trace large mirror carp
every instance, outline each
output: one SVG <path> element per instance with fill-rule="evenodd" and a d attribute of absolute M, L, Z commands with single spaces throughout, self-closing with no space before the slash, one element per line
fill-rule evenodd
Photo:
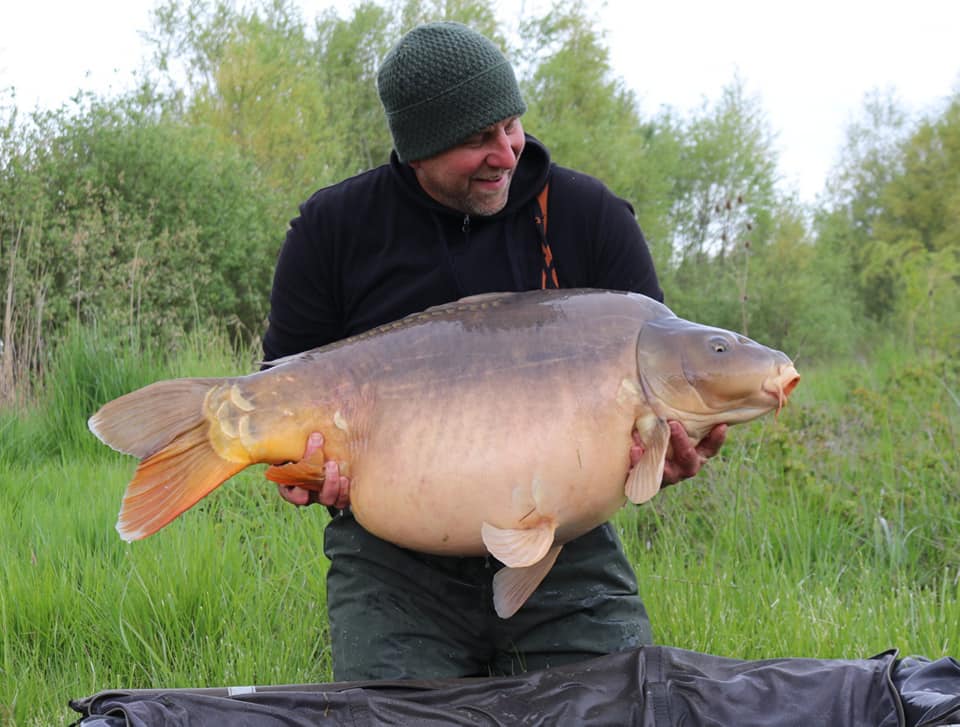
<path fill-rule="evenodd" d="M 433 308 L 352 338 L 284 359 L 259 373 L 227 378 L 189 378 L 157 382 L 106 404 L 89 421 L 90 429 L 108 446 L 142 459 L 124 496 L 117 527 L 124 540 L 137 540 L 157 531 L 235 474 L 255 463 L 269 463 L 268 478 L 315 487 L 318 467 L 300 461 L 311 431 L 324 435 L 322 458 L 335 460 L 351 479 L 350 506 L 358 522 L 375 535 L 406 548 L 442 555 L 492 555 L 506 565 L 494 580 L 494 604 L 502 618 L 513 614 L 546 576 L 563 544 L 608 520 L 627 500 L 641 504 L 659 491 L 669 440 L 668 420 L 680 421 L 695 441 L 717 424 L 744 422 L 782 408 L 800 378 L 790 358 L 741 335 L 680 319 L 663 305 L 643 295 L 601 290 L 557 290 L 483 295 Z M 645 452 L 631 470 L 629 455 L 635 429 Z"/>

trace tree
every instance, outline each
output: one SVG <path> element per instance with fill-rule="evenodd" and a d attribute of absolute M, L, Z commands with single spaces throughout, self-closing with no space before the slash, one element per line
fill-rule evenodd
<path fill-rule="evenodd" d="M 522 46 L 514 51 L 523 76 L 520 84 L 529 109 L 523 121 L 526 129 L 543 140 L 558 163 L 579 169 L 597 177 L 633 204 L 641 220 L 654 217 L 645 214 L 659 195 L 655 185 L 659 178 L 645 173 L 644 164 L 650 130 L 639 118 L 635 96 L 611 70 L 608 48 L 580 1 L 557 7 L 544 16 L 525 21 L 521 27 Z"/>
<path fill-rule="evenodd" d="M 901 157 L 895 173 L 880 195 L 881 207 L 874 226 L 870 261 L 862 268 L 866 281 L 891 281 L 895 320 L 904 325 L 911 340 L 940 349 L 956 350 L 960 341 L 960 97 L 959 93 L 949 103 L 943 114 L 936 118 L 922 120 L 901 148 Z"/>
<path fill-rule="evenodd" d="M 775 217 L 781 201 L 775 189 L 777 158 L 769 126 L 758 99 L 747 96 L 742 82 L 736 77 L 713 104 L 705 102 L 694 116 L 682 120 L 671 111 L 663 112 L 655 122 L 661 132 L 653 138 L 663 148 L 654 155 L 665 164 L 661 171 L 670 181 L 667 226 L 671 233 L 669 263 L 661 273 L 679 312 L 695 319 L 750 333 L 750 310 L 758 303 L 752 293 L 756 270 L 751 273 L 751 262 L 771 240 L 776 226 Z"/>
<path fill-rule="evenodd" d="M 212 4 L 194 0 L 184 5 L 172 0 L 155 11 L 153 40 L 159 67 L 171 74 L 167 83 L 175 84 L 178 68 L 188 81 L 182 92 L 186 122 L 212 128 L 223 142 L 232 144 L 245 156 L 255 162 L 267 183 L 294 204 L 320 183 L 330 182 L 337 171 L 338 159 L 333 155 L 333 164 L 325 163 L 324 151 L 337 150 L 341 125 L 330 99 L 315 42 L 308 38 L 306 25 L 292 3 L 280 0 L 260 8 L 238 10 L 223 0 Z"/>
<path fill-rule="evenodd" d="M 376 90 L 376 74 L 380 60 L 387 52 L 393 40 L 393 13 L 372 3 L 363 3 L 355 8 L 352 18 L 345 21 L 329 11 L 317 21 L 316 51 L 321 92 L 330 107 L 329 115 L 331 119 L 329 130 L 334 142 L 323 147 L 324 155 L 319 161 L 324 165 L 323 181 L 331 182 L 384 163 L 389 159 L 392 143 Z"/>
<path fill-rule="evenodd" d="M 850 127 L 843 158 L 828 189 L 827 209 L 818 219 L 818 248 L 825 254 L 844 260 L 846 277 L 864 311 L 874 322 L 907 334 L 910 341 L 946 350 L 955 348 L 960 337 L 960 235 L 956 232 L 960 223 L 960 94 L 949 100 L 940 114 L 910 122 L 891 94 L 872 93 L 865 102 L 864 120 Z"/>
<path fill-rule="evenodd" d="M 706 256 L 722 257 L 732 254 L 735 246 L 734 232 L 750 226 L 754 239 L 762 242 L 769 234 L 771 213 L 778 201 L 775 190 L 777 159 L 769 124 L 757 98 L 747 97 L 743 82 L 737 77 L 722 90 L 719 100 L 712 104 L 707 103 L 675 133 L 681 138 L 682 144 L 673 178 L 671 220 L 675 234 L 673 245 L 678 260 L 702 259 Z"/>
<path fill-rule="evenodd" d="M 782 201 L 774 214 L 770 239 L 750 258 L 749 300 L 743 305 L 749 314 L 749 334 L 803 361 L 837 358 L 849 355 L 862 337 L 851 290 L 835 284 L 837 277 L 833 270 L 836 260 L 823 257 L 811 241 L 804 210 L 794 202 Z"/>
<path fill-rule="evenodd" d="M 490 3 L 473 0 L 394 0 L 394 13 L 399 19 L 395 40 L 418 24 L 439 21 L 454 21 L 468 25 L 489 38 L 501 48 L 507 47 Z"/>
<path fill-rule="evenodd" d="M 817 247 L 825 258 L 841 261 L 835 270 L 840 277 L 836 284 L 854 289 L 856 303 L 865 315 L 880 321 L 893 307 L 892 278 L 867 272 L 872 260 L 871 248 L 876 221 L 883 208 L 882 191 L 897 172 L 900 162 L 900 146 L 906 132 L 907 116 L 891 91 L 883 92 L 875 90 L 865 96 L 862 118 L 848 127 L 840 160 L 831 174 L 816 222 Z"/>
<path fill-rule="evenodd" d="M 272 202 L 255 169 L 230 146 L 217 141 L 208 128 L 185 125 L 165 115 L 162 104 L 146 90 L 141 94 L 112 101 L 89 99 L 75 108 L 35 114 L 30 124 L 19 128 L 19 141 L 6 147 L 0 169 L 0 241 L 9 263 L 0 279 L 10 294 L 3 313 L 12 315 L 12 344 L 34 365 L 42 365 L 44 350 L 74 322 L 99 323 L 104 331 L 126 336 L 172 340 L 178 333 L 214 319 L 232 324 L 235 333 L 261 331 L 274 254 L 278 244 Z"/>

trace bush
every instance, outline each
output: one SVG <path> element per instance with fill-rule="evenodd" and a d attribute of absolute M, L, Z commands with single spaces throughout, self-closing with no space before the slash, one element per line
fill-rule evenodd
<path fill-rule="evenodd" d="M 157 99 L 145 93 L 109 102 L 93 100 L 74 109 L 34 115 L 29 124 L 9 124 L 0 156 L 0 253 L 7 264 L 0 268 L 4 313 L 10 317 L 10 330 L 2 332 L 21 378 L 38 367 L 46 352 L 78 322 L 99 325 L 102 331 L 139 340 L 167 341 L 211 321 L 226 322 L 238 340 L 256 337 L 263 329 L 273 265 L 283 235 L 282 212 L 260 180 L 255 167 L 204 127 L 183 124 Z"/>

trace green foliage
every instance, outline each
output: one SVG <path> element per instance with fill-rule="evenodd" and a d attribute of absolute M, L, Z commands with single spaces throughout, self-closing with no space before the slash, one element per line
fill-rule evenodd
<path fill-rule="evenodd" d="M 51 260 L 47 278 L 55 284 L 68 281 L 74 290 L 59 305 L 71 304 L 79 314 L 89 307 L 99 313 L 116 306 L 128 313 L 131 305 L 88 305 L 99 295 L 117 294 L 115 281 L 103 277 L 118 274 L 103 267 L 130 267 L 121 274 L 136 299 L 150 272 L 141 269 L 176 265 L 184 269 L 207 268 L 210 279 L 197 278 L 193 283 L 226 283 L 224 291 L 206 293 L 209 298 L 226 293 L 234 304 L 236 289 L 243 287 L 241 267 L 220 245 L 199 251 L 197 235 L 208 234 L 210 243 L 223 242 L 226 235 L 248 226 L 260 211 L 250 202 L 246 208 L 223 209 L 224 198 L 231 193 L 240 198 L 244 190 L 230 189 L 219 178 L 225 177 L 232 182 L 241 175 L 227 166 L 235 160 L 228 150 L 212 147 L 201 129 L 193 130 L 145 118 L 131 109 L 94 106 L 83 117 L 54 116 L 47 118 L 41 131 L 52 144 L 50 149 L 31 161 L 30 175 L 44 184 L 37 195 L 15 197 L 6 209 L 15 211 L 4 219 L 11 225 L 25 219 L 38 222 L 38 242 Z M 185 290 L 182 286 L 163 295 L 182 305 L 203 292 Z M 239 217 L 236 229 L 220 229 L 230 216 Z M 157 256 L 180 254 L 182 258 L 167 262 Z M 163 284 L 175 284 L 168 277 Z"/>
<path fill-rule="evenodd" d="M 772 217 L 777 203 L 775 188 L 777 159 L 769 123 L 757 99 L 748 97 L 742 82 L 736 78 L 712 105 L 705 103 L 698 113 L 674 131 L 681 141 L 681 147 L 672 176 L 674 187 L 672 192 L 671 227 L 675 232 L 674 248 L 680 262 L 698 261 L 710 256 L 721 258 L 733 254 L 738 235 L 748 232 L 755 246 L 763 244 L 769 237 Z"/>
<path fill-rule="evenodd" d="M 379 118 L 378 139 L 371 138 L 370 110 L 376 108 L 373 88 L 364 88 L 372 78 L 372 55 L 385 51 L 384 42 L 375 38 L 384 31 L 384 11 L 373 5 L 358 6 L 352 22 L 341 21 L 330 11 L 318 21 L 315 40 L 293 3 L 283 2 L 237 10 L 232 3 L 170 2 L 155 11 L 155 44 L 169 83 L 174 83 L 177 72 L 184 68 L 188 79 L 187 122 L 208 126 L 223 144 L 235 147 L 246 159 L 254 160 L 265 185 L 274 190 L 291 208 L 317 187 L 357 171 L 357 144 L 368 146 L 367 156 L 378 163 L 386 157 L 382 151 L 385 126 Z"/>
<path fill-rule="evenodd" d="M 274 209 L 269 192 L 259 183 L 257 170 L 230 145 L 216 141 L 208 127 L 151 117 L 138 108 L 100 109 L 96 106 L 89 117 L 67 125 L 65 144 L 53 166 L 63 176 L 66 189 L 76 187 L 76 175 L 82 178 L 90 194 L 103 199 L 103 213 L 113 213 L 118 220 L 132 219 L 145 226 L 148 240 L 138 248 L 137 234 L 124 235 L 134 248 L 119 252 L 113 246 L 104 252 L 115 260 L 131 267 L 130 288 L 153 283 L 160 289 L 151 295 L 165 314 L 179 313 L 181 325 L 190 323 L 182 314 L 194 311 L 229 319 L 251 331 L 259 331 L 265 314 L 264 292 L 269 286 L 274 252 L 278 249 L 281 212 Z M 88 210 L 93 200 L 80 198 L 75 207 Z M 138 265 L 148 269 L 139 282 L 136 270 Z"/>
<path fill-rule="evenodd" d="M 466 24 L 489 37 L 501 47 L 505 47 L 504 39 L 490 3 L 473 0 L 397 0 L 393 3 L 394 13 L 400 21 L 396 38 L 421 23 L 440 21 L 453 21 Z"/>
<path fill-rule="evenodd" d="M 544 17 L 527 21 L 519 32 L 525 44 L 516 53 L 522 67 L 529 67 L 529 76 L 520 84 L 529 109 L 524 119 L 525 129 L 545 142 L 557 163 L 582 170 L 601 179 L 620 195 L 641 205 L 651 197 L 652 176 L 643 173 L 647 129 L 640 121 L 634 96 L 613 73 L 609 59 L 609 52 L 582 2 L 575 2 L 566 7 L 557 6 Z"/>
<path fill-rule="evenodd" d="M 331 125 L 330 134 L 335 143 L 328 145 L 329 152 L 318 159 L 325 167 L 317 181 L 333 182 L 388 161 L 392 143 L 376 90 L 375 75 L 380 61 L 395 39 L 392 33 L 393 20 L 389 10 L 371 3 L 357 5 L 352 17 L 346 21 L 329 12 L 316 22 L 317 38 L 316 42 L 322 96 L 330 106 Z"/>
<path fill-rule="evenodd" d="M 896 319 L 916 343 L 937 349 L 958 351 L 960 344 L 960 93 L 952 99 L 942 117 L 921 122 L 903 148 L 902 169 L 884 189 L 881 199 L 883 206 L 874 231 L 875 238 L 870 246 L 873 263 L 865 268 L 866 275 L 895 281 Z"/>
<path fill-rule="evenodd" d="M 858 315 L 849 290 L 831 283 L 835 278 L 829 274 L 833 261 L 819 256 L 816 247 L 809 242 L 800 210 L 791 210 L 785 203 L 774 221 L 771 238 L 760 248 L 747 247 L 741 275 L 734 282 L 743 293 L 740 309 L 741 325 L 736 327 L 802 361 L 846 360 L 853 353 L 858 342 L 868 338 L 865 322 Z"/>
<path fill-rule="evenodd" d="M 673 111 L 663 112 L 656 120 L 657 131 L 650 139 L 648 158 L 655 161 L 655 168 L 670 184 L 664 227 L 670 234 L 666 261 L 659 266 L 669 303 L 681 316 L 739 331 L 776 347 L 814 358 L 837 356 L 848 349 L 855 326 L 845 298 L 824 273 L 810 243 L 802 211 L 776 191 L 776 155 L 770 128 L 757 99 L 748 97 L 740 80 L 735 78 L 715 104 L 704 104 L 690 119 L 678 119 Z"/>
<path fill-rule="evenodd" d="M 907 342 L 915 346 L 955 352 L 960 333 L 960 237 L 957 233 L 960 211 L 960 95 L 950 99 L 942 113 L 909 126 L 894 98 L 874 94 L 866 100 L 863 121 L 851 127 L 845 154 L 831 185 L 829 206 L 818 219 L 818 245 L 825 256 L 844 261 L 847 282 L 855 292 L 860 307 L 875 321 L 902 331 Z"/>
<path fill-rule="evenodd" d="M 104 332 L 114 331 L 117 337 L 169 342 L 209 318 L 226 322 L 241 339 L 259 333 L 263 326 L 273 262 L 280 238 L 279 210 L 259 183 L 256 171 L 232 146 L 217 141 L 206 126 L 185 125 L 164 115 L 160 100 L 147 94 L 106 102 L 90 99 L 86 105 L 36 115 L 5 144 L 0 172 L 0 255 L 5 263 L 0 272 L 7 351 L 15 359 L 4 373 L 4 382 L 17 375 L 21 382 L 46 367 L 49 350 L 77 322 L 97 322 Z"/>

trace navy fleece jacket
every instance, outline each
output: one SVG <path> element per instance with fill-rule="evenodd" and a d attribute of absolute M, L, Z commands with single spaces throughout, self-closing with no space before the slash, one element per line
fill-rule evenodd
<path fill-rule="evenodd" d="M 662 301 L 662 294 L 648 247 L 630 205 L 593 177 L 552 163 L 547 148 L 528 134 L 504 210 L 492 216 L 470 217 L 438 204 L 421 189 L 411 168 L 392 157 L 389 163 L 320 190 L 300 207 L 300 216 L 292 220 L 275 269 L 269 325 L 262 342 L 266 361 L 321 346 L 433 306 L 483 292 L 530 290 L 540 287 L 543 259 L 535 217 L 538 211 L 536 197 L 549 179 L 547 239 L 552 250 L 561 288 L 587 287 L 637 291 Z"/>

